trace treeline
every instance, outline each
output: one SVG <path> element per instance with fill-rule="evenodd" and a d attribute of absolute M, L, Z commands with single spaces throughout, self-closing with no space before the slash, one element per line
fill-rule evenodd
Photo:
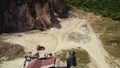
<path fill-rule="evenodd" d="M 91 11 L 97 14 L 99 14 L 105 17 L 109 17 L 116 20 L 120 20 L 120 0 L 65 0 L 70 6 L 75 7 L 81 9 L 83 9 L 87 11 Z"/>

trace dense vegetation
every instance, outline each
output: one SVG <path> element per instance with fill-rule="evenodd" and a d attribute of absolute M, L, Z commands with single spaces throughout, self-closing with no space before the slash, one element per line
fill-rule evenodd
<path fill-rule="evenodd" d="M 116 20 L 120 20 L 120 0 L 65 0 L 70 6 L 81 9 L 85 9 L 84 10 L 93 12 L 97 14 L 99 14 L 105 17 L 109 17 Z"/>

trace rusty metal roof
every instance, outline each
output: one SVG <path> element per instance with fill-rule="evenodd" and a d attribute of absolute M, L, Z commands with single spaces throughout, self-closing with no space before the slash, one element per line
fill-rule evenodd
<path fill-rule="evenodd" d="M 49 58 L 40 60 L 42 59 L 34 59 L 28 64 L 27 68 L 41 68 L 45 66 L 45 67 L 49 67 L 54 66 L 54 64 L 55 58 L 53 57 Z"/>

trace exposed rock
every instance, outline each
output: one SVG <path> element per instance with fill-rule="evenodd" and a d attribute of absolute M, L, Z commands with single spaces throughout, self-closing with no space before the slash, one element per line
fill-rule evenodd
<path fill-rule="evenodd" d="M 0 42 L 0 60 L 4 60 L 13 59 L 21 56 L 24 55 L 24 50 L 22 46 L 16 44 L 12 44 L 4 42 Z"/>
<path fill-rule="evenodd" d="M 1 7 L 0 8 L 5 8 L 0 10 L 2 10 L 3 10 L 3 12 L 1 11 L 0 16 L 1 17 L 0 20 L 0 31 L 1 33 L 6 32 L 21 32 L 30 30 L 34 29 L 45 30 L 51 27 L 55 27 L 60 28 L 60 25 L 58 19 L 57 21 L 57 16 L 60 17 L 66 17 L 67 15 L 68 8 L 66 4 L 65 5 L 64 0 L 30 0 L 32 1 L 28 3 L 27 1 L 21 0 L 19 3 L 19 0 L 10 0 L 10 1 L 8 0 L 3 4 L 5 4 L 4 6 L 1 1 L 1 4 L 2 4 Z M 8 2 L 9 1 L 9 4 Z"/>

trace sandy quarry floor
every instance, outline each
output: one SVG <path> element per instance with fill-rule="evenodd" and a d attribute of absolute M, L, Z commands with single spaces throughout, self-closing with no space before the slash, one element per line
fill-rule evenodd
<path fill-rule="evenodd" d="M 4 41 L 8 42 L 22 45 L 25 49 L 26 52 L 30 52 L 31 51 L 33 53 L 37 52 L 35 50 L 35 46 L 40 44 L 41 45 L 45 47 L 47 49 L 41 54 L 48 53 L 54 53 L 63 49 L 67 49 L 80 47 L 86 50 L 94 61 L 94 63 L 97 67 L 98 68 L 113 68 L 112 66 L 107 63 L 107 61 L 106 57 L 108 56 L 106 52 L 102 46 L 102 44 L 98 37 L 97 37 L 95 33 L 89 24 L 90 23 L 85 20 L 83 20 L 76 18 L 69 18 L 71 19 L 67 19 L 61 23 L 62 27 L 61 29 L 52 28 L 49 30 L 42 32 L 38 31 L 34 31 L 26 33 L 22 33 L 16 34 L 9 36 L 4 37 Z M 23 65 L 24 59 L 22 58 L 18 59 L 17 59 L 10 61 L 3 62 L 3 65 L 2 63 L 1 68 L 23 68 Z M 92 65 L 91 68 L 93 68 Z"/>

